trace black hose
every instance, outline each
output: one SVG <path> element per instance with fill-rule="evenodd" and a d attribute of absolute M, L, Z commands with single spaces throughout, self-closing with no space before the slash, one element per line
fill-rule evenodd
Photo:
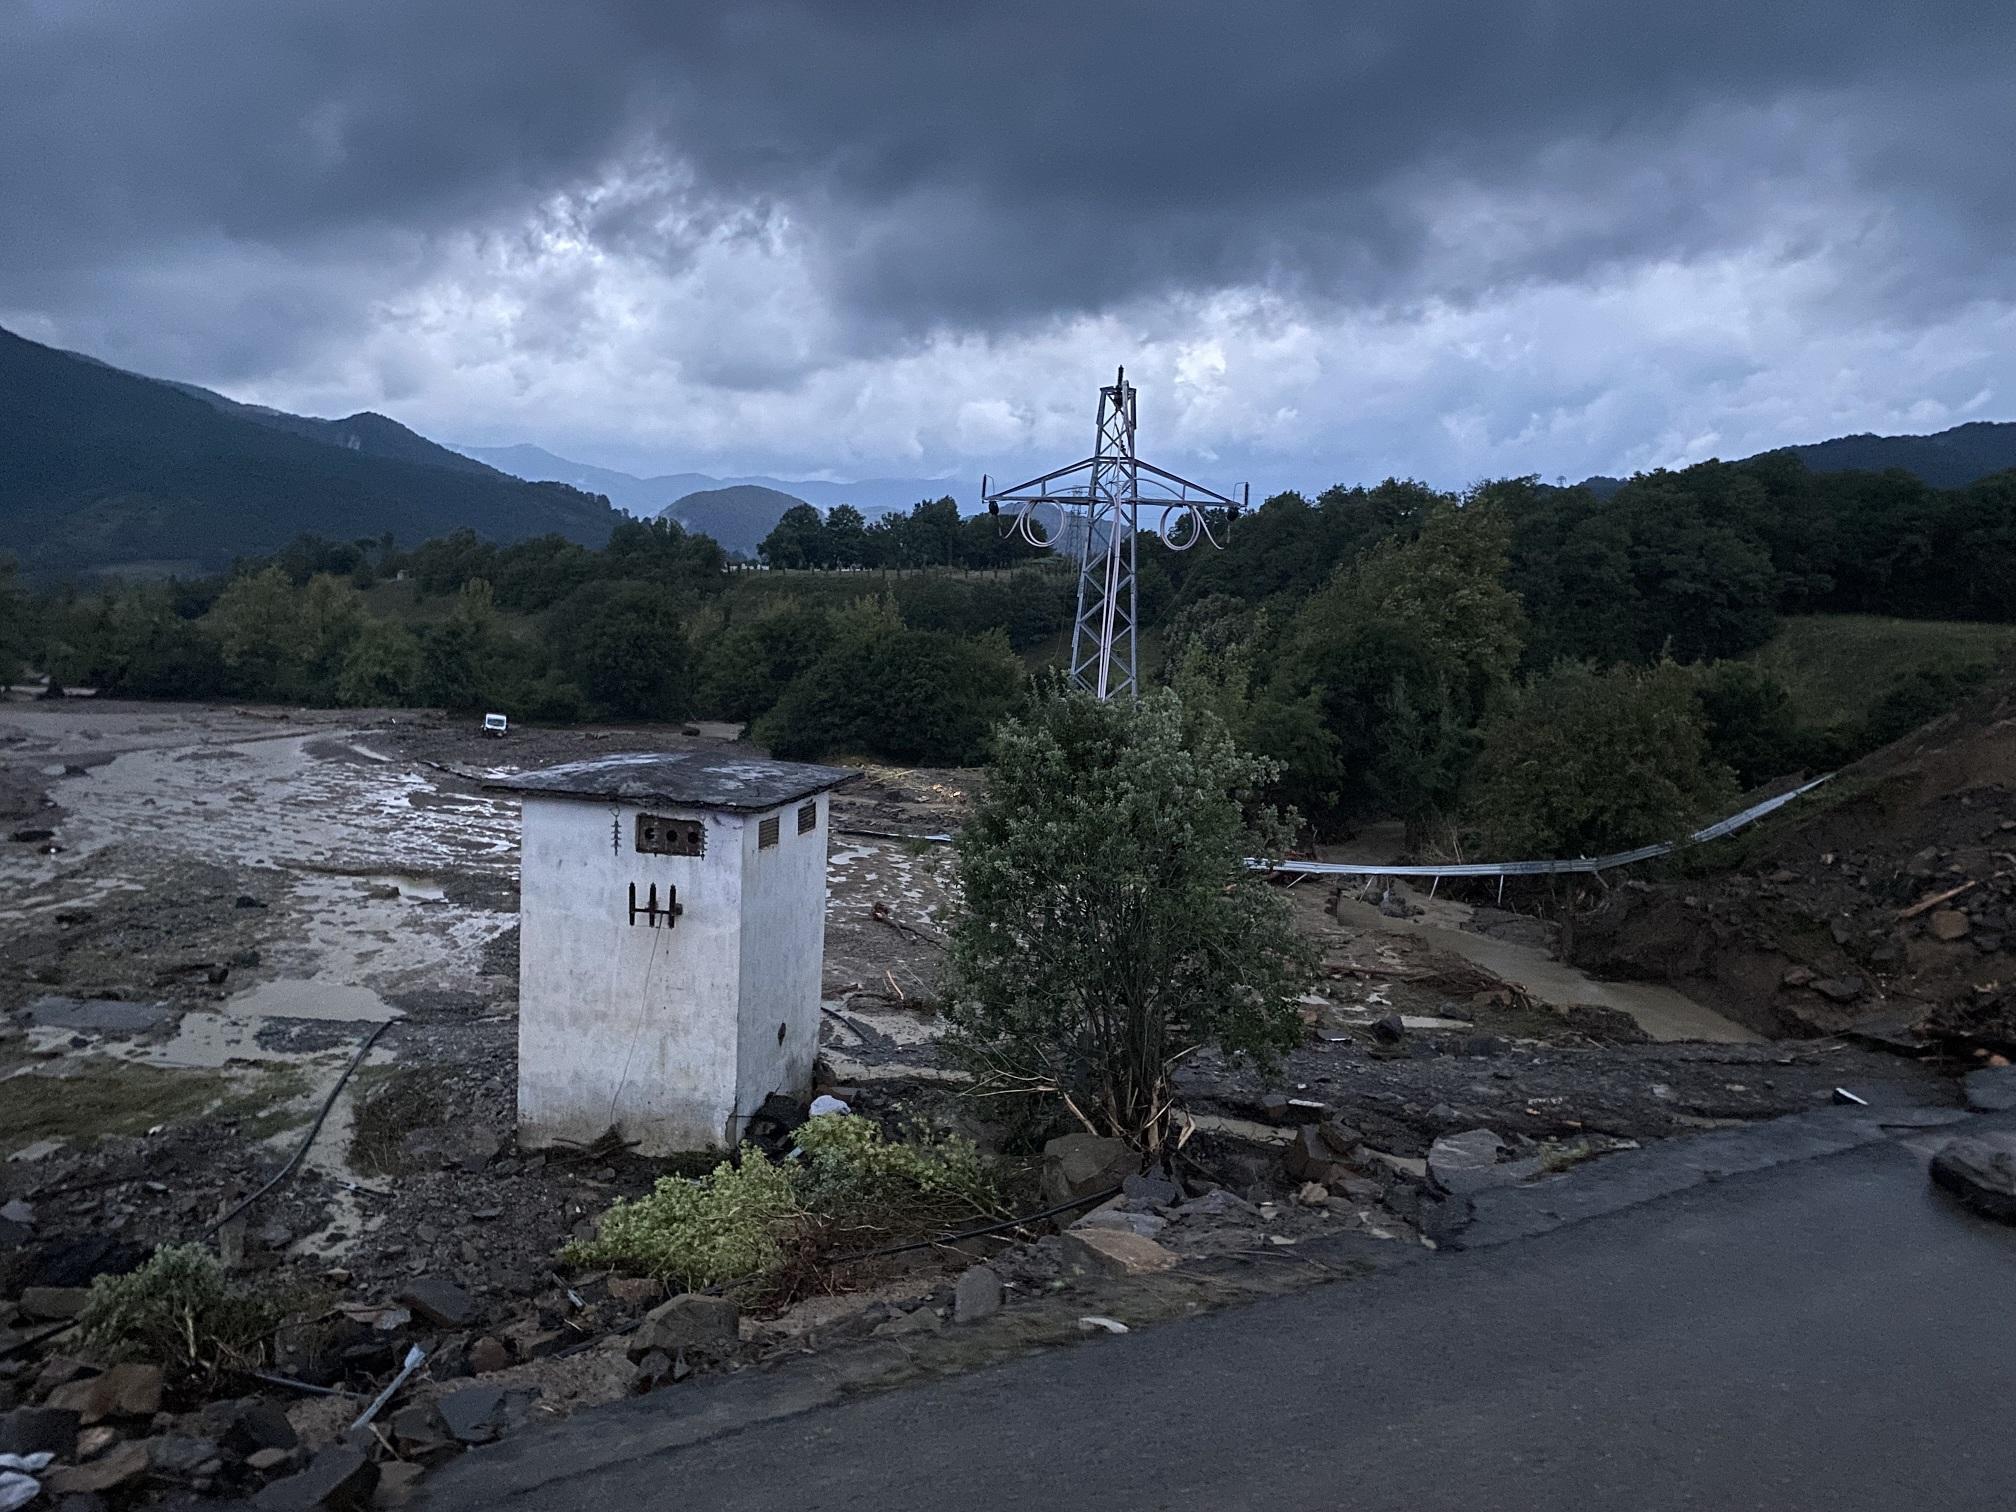
<path fill-rule="evenodd" d="M 203 1237 L 209 1237 L 293 1174 L 305 1157 L 348 1081 L 380 1036 L 391 1025 L 389 1020 L 376 1024 L 363 1040 L 328 1095 L 297 1149 L 280 1171 L 249 1196 L 202 1230 Z"/>

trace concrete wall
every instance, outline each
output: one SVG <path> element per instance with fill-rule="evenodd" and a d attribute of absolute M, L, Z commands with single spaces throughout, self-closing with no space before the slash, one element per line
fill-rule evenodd
<path fill-rule="evenodd" d="M 821 794 L 768 812 L 778 818 L 778 844 L 770 849 L 760 846 L 761 816 L 749 818 L 743 829 L 743 906 L 740 975 L 741 1029 L 735 1102 L 738 1116 L 746 1119 L 775 1091 L 800 1092 L 809 1088 L 818 1042 L 823 963 L 828 825 L 827 795 Z M 811 832 L 798 833 L 797 815 L 805 804 L 814 805 L 818 821 Z"/>
<path fill-rule="evenodd" d="M 730 1139 L 737 1081 L 737 1005 L 742 951 L 742 817 L 655 806 L 650 812 L 704 820 L 708 830 L 705 857 L 638 854 L 633 846 L 637 806 L 528 795 L 523 801 L 518 1109 L 521 1141 L 534 1147 L 561 1139 L 590 1142 L 613 1124 L 651 1155 L 716 1146 Z M 641 904 L 656 881 L 662 903 L 670 885 L 685 910 L 672 929 L 629 923 L 628 888 L 634 881 Z"/>

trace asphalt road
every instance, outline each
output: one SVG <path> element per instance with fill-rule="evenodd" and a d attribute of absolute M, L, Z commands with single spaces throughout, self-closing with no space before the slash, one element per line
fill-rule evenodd
<path fill-rule="evenodd" d="M 1966 1216 L 1929 1188 L 1920 1154 L 1894 1140 L 1728 1179 L 1529 1239 L 1434 1258 L 1381 1275 L 1038 1356 L 946 1381 L 857 1398 L 671 1450 L 653 1444 L 642 1402 L 556 1430 L 604 1436 L 593 1471 L 527 1484 L 532 1459 L 470 1457 L 444 1476 L 432 1507 L 818 1512 L 831 1509 L 1309 1509 L 1499 1512 L 1856 1509 L 2009 1509 L 2016 1501 L 2009 1418 L 2016 1385 L 2016 1233 Z"/>

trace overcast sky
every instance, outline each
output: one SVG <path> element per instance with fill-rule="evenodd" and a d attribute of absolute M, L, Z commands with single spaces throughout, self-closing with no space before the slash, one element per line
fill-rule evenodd
<path fill-rule="evenodd" d="M 1349 0 L 665 3 L 660 0 L 0 0 L 0 325 L 121 364 L 310 414 L 378 409 L 443 440 L 532 443 L 604 466 L 841 477 L 1010 471 L 1089 450 L 1096 387 L 1123 361 L 1141 389 L 1144 456 L 1259 492 L 1404 474 L 1451 486 L 1498 474 L 1621 472 L 1857 431 L 1923 431 L 2016 412 L 2016 6 L 1939 0 L 1702 0 L 1660 7 L 1609 0 Z"/>

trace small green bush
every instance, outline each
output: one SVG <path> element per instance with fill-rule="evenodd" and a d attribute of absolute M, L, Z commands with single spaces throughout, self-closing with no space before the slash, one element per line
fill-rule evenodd
<path fill-rule="evenodd" d="M 745 1145 L 739 1165 L 724 1161 L 709 1175 L 696 1180 L 673 1176 L 660 1178 L 652 1192 L 633 1201 L 619 1201 L 603 1216 L 596 1239 L 573 1242 L 563 1250 L 563 1259 L 578 1265 L 606 1265 L 698 1288 L 760 1272 L 780 1262 L 783 1240 L 801 1214 L 791 1173 Z"/>
<path fill-rule="evenodd" d="M 251 1368 L 265 1362 L 267 1340 L 287 1315 L 301 1305 L 303 1298 L 294 1291 L 257 1290 L 229 1280 L 217 1258 L 199 1244 L 164 1245 L 142 1267 L 124 1276 L 101 1276 L 94 1281 L 80 1320 L 88 1349 L 109 1359 L 142 1358 L 161 1364 L 166 1372 L 186 1381 L 205 1382 L 230 1370 Z"/>
<path fill-rule="evenodd" d="M 806 1250 L 878 1242 L 892 1235 L 923 1235 L 962 1220 L 1005 1213 L 996 1167 L 968 1139 L 919 1131 L 906 1141 L 888 1141 L 873 1121 L 855 1115 L 823 1115 L 800 1128 L 795 1156 L 782 1164 L 745 1145 L 738 1164 L 723 1162 L 701 1179 L 666 1176 L 644 1197 L 617 1203 L 603 1216 L 596 1239 L 571 1242 L 561 1253 L 565 1262 L 651 1275 L 693 1289 L 751 1277 L 806 1259 Z"/>

